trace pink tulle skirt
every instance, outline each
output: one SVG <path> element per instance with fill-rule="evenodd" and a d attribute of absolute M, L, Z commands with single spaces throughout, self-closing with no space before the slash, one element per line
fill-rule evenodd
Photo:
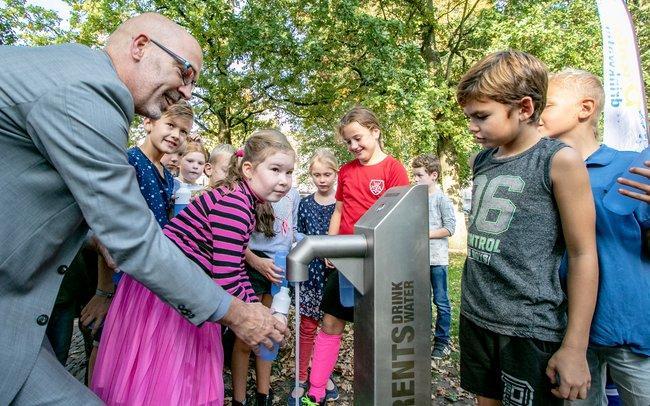
<path fill-rule="evenodd" d="M 92 379 L 91 389 L 108 405 L 223 405 L 223 350 L 221 340 L 221 326 L 215 323 L 206 322 L 199 328 L 190 323 L 141 284 L 128 275 L 123 275 L 107 316 L 102 335 Z"/>

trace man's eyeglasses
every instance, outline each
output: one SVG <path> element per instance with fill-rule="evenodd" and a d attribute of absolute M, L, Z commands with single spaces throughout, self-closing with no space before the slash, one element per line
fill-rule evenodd
<path fill-rule="evenodd" d="M 153 39 L 149 38 L 152 43 L 153 43 L 169 55 L 182 66 L 182 72 L 181 76 L 184 85 L 189 85 L 190 83 L 193 89 L 196 84 L 195 78 L 196 76 L 196 72 L 194 68 L 190 62 L 175 53 L 160 43 Z"/>

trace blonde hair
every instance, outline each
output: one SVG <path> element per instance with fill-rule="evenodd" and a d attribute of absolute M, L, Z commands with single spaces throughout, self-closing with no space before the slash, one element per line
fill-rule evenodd
<path fill-rule="evenodd" d="M 586 97 L 594 100 L 595 113 L 590 120 L 597 136 L 598 130 L 598 124 L 600 116 L 603 111 L 605 99 L 605 95 L 602 83 L 599 77 L 587 71 L 571 68 L 566 68 L 558 72 L 549 75 L 549 84 L 554 83 L 560 84 L 563 88 L 572 90 L 575 95 L 579 97 Z"/>
<path fill-rule="evenodd" d="M 232 155 L 226 176 L 223 180 L 217 181 L 213 187 L 219 187 L 223 186 L 234 189 L 239 182 L 244 181 L 244 176 L 242 170 L 242 163 L 249 162 L 255 167 L 261 163 L 268 157 L 278 152 L 289 152 L 295 155 L 295 152 L 284 134 L 279 131 L 271 129 L 262 129 L 254 132 L 246 141 L 242 150 L 243 156 L 238 158 L 237 153 Z M 256 230 L 268 237 L 273 237 L 275 234 L 273 229 L 273 225 L 275 218 L 271 204 L 267 202 L 256 204 Z"/>
<path fill-rule="evenodd" d="M 314 152 L 308 163 L 309 172 L 311 172 L 314 163 L 319 162 L 323 164 L 331 169 L 335 172 L 338 172 L 339 168 L 338 161 L 333 151 L 328 148 L 317 148 Z"/>
<path fill-rule="evenodd" d="M 214 165 L 220 155 L 226 155 L 231 156 L 234 154 L 235 150 L 233 146 L 229 144 L 220 144 L 214 148 L 210 154 L 209 159 L 209 164 Z"/>
<path fill-rule="evenodd" d="M 458 85 L 456 94 L 458 103 L 462 106 L 473 100 L 481 100 L 490 99 L 506 105 L 516 105 L 523 97 L 531 97 L 535 110 L 527 122 L 531 124 L 537 123 L 546 103 L 546 98 L 548 83 L 548 71 L 545 65 L 537 58 L 527 53 L 515 50 L 507 50 L 493 53 L 485 57 L 470 68 L 461 79 Z"/>
<path fill-rule="evenodd" d="M 183 149 L 182 153 L 180 154 L 181 158 L 193 152 L 197 152 L 201 153 L 204 157 L 204 158 L 207 162 L 208 156 L 207 151 L 204 146 L 200 143 L 196 142 L 186 142 Z"/>
<path fill-rule="evenodd" d="M 436 172 L 440 178 L 441 167 L 439 158 L 432 154 L 424 154 L 416 157 L 412 162 L 411 168 L 422 168 L 430 175 L 434 172 Z"/>
<path fill-rule="evenodd" d="M 342 131 L 345 126 L 355 122 L 362 126 L 371 130 L 376 129 L 380 131 L 379 139 L 378 140 L 380 148 L 383 149 L 383 141 L 381 135 L 381 127 L 377 118 L 374 112 L 360 105 L 357 105 L 346 113 L 341 119 L 336 128 L 336 134 L 338 139 L 342 140 L 343 138 Z"/>
<path fill-rule="evenodd" d="M 185 119 L 193 122 L 194 116 L 192 108 L 188 102 L 182 99 L 181 98 L 178 102 L 170 106 L 162 115 L 171 118 L 176 118 Z"/>

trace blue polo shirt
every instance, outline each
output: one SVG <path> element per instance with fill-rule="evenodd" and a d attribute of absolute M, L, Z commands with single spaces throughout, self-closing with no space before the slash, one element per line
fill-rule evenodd
<path fill-rule="evenodd" d="M 643 253 L 643 244 L 642 233 L 650 227 L 650 210 L 648 204 L 641 204 L 633 214 L 621 216 L 608 210 L 603 206 L 603 199 L 608 190 L 618 187 L 616 179 L 625 173 L 638 152 L 619 151 L 602 145 L 586 160 L 596 211 L 596 240 L 600 273 L 598 298 L 590 334 L 591 345 L 612 347 L 617 346 L 625 346 L 638 355 L 650 356 L 650 258 Z M 566 261 L 563 261 L 561 273 L 566 274 Z"/>

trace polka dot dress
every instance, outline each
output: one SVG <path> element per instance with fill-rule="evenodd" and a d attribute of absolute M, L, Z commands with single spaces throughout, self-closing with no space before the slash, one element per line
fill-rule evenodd
<path fill-rule="evenodd" d="M 319 258 L 313 260 L 309 266 L 309 280 L 301 284 L 300 291 L 301 295 L 300 300 L 300 314 L 318 320 L 322 319 L 323 314 L 320 309 L 326 278 L 331 270 L 326 268 L 323 260 Z M 329 227 L 329 223 L 335 207 L 335 203 L 328 205 L 322 205 L 316 202 L 313 194 L 306 197 L 300 202 L 298 216 L 298 231 L 307 235 L 326 235 Z"/>
<path fill-rule="evenodd" d="M 155 166 L 144 154 L 137 146 L 127 151 L 128 161 L 135 169 L 138 183 L 142 194 L 160 226 L 161 227 L 168 223 L 172 200 L 174 181 L 172 174 L 166 169 L 163 170 L 164 178 Z"/>

